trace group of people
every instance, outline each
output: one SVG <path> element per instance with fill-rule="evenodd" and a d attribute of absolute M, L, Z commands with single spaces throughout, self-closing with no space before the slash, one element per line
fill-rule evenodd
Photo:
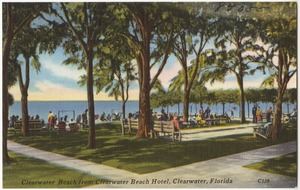
<path fill-rule="evenodd" d="M 177 113 L 176 112 L 174 113 L 169 113 L 169 117 L 167 113 L 166 114 L 163 108 L 161 111 L 161 116 L 159 117 L 157 117 L 157 113 L 153 113 L 152 116 L 152 120 L 155 121 L 155 120 L 162 121 L 170 121 L 174 123 L 174 127 L 175 131 L 180 131 L 179 118 Z"/>
<path fill-rule="evenodd" d="M 48 129 L 50 130 L 54 130 L 58 120 L 57 115 L 53 115 L 55 114 L 51 111 L 49 111 L 48 120 Z M 75 118 L 71 118 L 70 122 L 72 122 L 83 123 L 86 127 L 88 122 L 87 118 L 87 114 L 88 110 L 87 108 L 84 112 L 76 117 L 76 121 L 75 122 Z M 68 115 L 64 115 L 66 116 L 60 118 L 59 121 L 68 122 Z"/>
<path fill-rule="evenodd" d="M 103 121 L 112 121 L 110 120 L 114 121 L 117 120 L 121 120 L 121 113 L 120 112 L 116 113 L 111 114 L 113 115 L 109 114 L 108 113 L 107 117 L 104 111 L 100 117 L 100 120 Z"/>
<path fill-rule="evenodd" d="M 166 113 L 165 112 L 163 108 L 161 111 L 161 114 L 156 113 L 158 112 L 152 112 L 151 110 L 152 114 L 151 121 L 172 121 L 174 124 L 175 131 L 179 131 L 180 130 L 179 119 L 178 115 L 175 111 L 175 113 L 169 113 L 169 115 Z M 129 113 L 128 116 L 128 120 L 135 119 L 137 119 L 137 115 L 135 115 L 131 113 Z"/>
<path fill-rule="evenodd" d="M 209 107 L 208 106 L 204 112 L 203 107 L 201 107 L 198 114 L 198 117 L 203 120 L 204 119 L 212 117 L 211 116 L 210 112 L 211 114 L 211 111 Z"/>
<path fill-rule="evenodd" d="M 261 108 L 256 104 L 255 104 L 252 109 L 253 121 L 253 123 L 262 122 L 263 118 L 263 113 Z M 266 111 L 266 119 L 267 123 L 271 122 L 273 115 L 272 107 L 269 107 Z"/>

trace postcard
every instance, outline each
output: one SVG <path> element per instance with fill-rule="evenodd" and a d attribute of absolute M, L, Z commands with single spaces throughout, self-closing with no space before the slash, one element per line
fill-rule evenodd
<path fill-rule="evenodd" d="M 297 2 L 228 2 L 183 1 L 175 2 L 106 1 L 80 2 L 2 2 L 2 42 L 3 46 L 2 71 L 2 188 L 294 188 L 298 186 L 297 143 L 297 54 L 297 31 L 298 25 Z"/>

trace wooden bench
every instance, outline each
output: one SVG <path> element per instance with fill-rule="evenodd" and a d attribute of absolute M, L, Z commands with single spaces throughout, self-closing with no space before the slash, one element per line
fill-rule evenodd
<path fill-rule="evenodd" d="M 125 130 L 125 128 L 129 128 L 128 129 L 129 134 L 131 134 L 133 130 L 134 128 L 134 130 L 138 130 L 139 126 L 139 122 L 138 120 L 134 120 L 131 119 L 127 120 L 122 120 L 122 124 Z"/>
<path fill-rule="evenodd" d="M 175 141 L 176 137 L 175 139 L 175 135 L 180 142 L 181 140 L 181 132 L 175 130 L 174 123 L 171 121 L 154 121 L 152 134 L 153 134 L 157 137 L 159 137 L 161 132 L 165 137 L 166 134 L 172 137 L 172 140 Z"/>
<path fill-rule="evenodd" d="M 255 137 L 259 136 L 269 141 L 271 140 L 268 137 L 270 136 L 272 128 L 272 123 L 270 124 L 266 127 L 264 127 L 264 124 L 263 124 L 253 127 L 253 136 Z"/>
<path fill-rule="evenodd" d="M 41 131 L 42 129 L 42 121 L 40 120 L 29 120 L 28 126 L 28 130 L 29 132 L 34 131 L 34 132 L 37 131 Z M 16 121 L 15 121 L 13 126 L 14 128 L 14 130 L 15 136 L 17 132 L 22 132 L 22 120 L 18 120 Z"/>

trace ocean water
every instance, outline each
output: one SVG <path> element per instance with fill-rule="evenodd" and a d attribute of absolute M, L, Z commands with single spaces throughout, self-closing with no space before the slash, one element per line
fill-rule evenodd
<path fill-rule="evenodd" d="M 50 110 L 56 115 L 62 117 L 67 114 L 69 119 L 73 117 L 73 109 L 75 112 L 75 117 L 83 113 L 88 107 L 87 101 L 28 101 L 28 107 L 29 115 L 34 116 L 39 115 L 41 119 L 47 120 L 49 112 Z M 100 115 L 104 112 L 107 116 L 108 114 L 112 115 L 113 113 L 122 112 L 122 102 L 118 101 L 95 101 L 95 113 Z M 163 109 L 167 112 L 176 112 L 182 115 L 183 108 L 183 104 L 176 105 L 162 108 L 156 108 L 152 110 L 155 112 L 161 112 L 161 109 Z M 22 114 L 21 102 L 16 100 L 10 108 L 9 115 L 18 115 L 20 118 Z M 129 112 L 134 113 L 139 110 L 138 101 L 128 101 L 126 104 L 126 118 Z M 239 116 L 239 106 L 234 104 L 225 104 L 225 110 L 230 116 L 230 109 L 234 108 L 234 116 L 237 117 Z M 223 106 L 220 104 L 215 105 L 210 105 L 211 113 L 222 114 L 223 110 Z M 286 105 L 288 104 L 283 104 L 283 112 L 285 113 L 292 112 L 296 105 L 292 104 Z M 198 112 L 200 108 L 200 104 L 190 104 L 190 114 L 194 114 Z M 268 107 L 273 107 L 273 104 L 269 103 L 259 103 L 259 105 L 264 112 Z M 250 117 L 252 117 L 251 110 L 254 104 L 250 104 L 249 110 L 250 112 Z M 248 115 L 248 106 L 246 103 L 246 108 L 245 110 L 247 119 Z M 209 106 L 203 103 L 203 108 L 204 110 Z M 66 112 L 62 112 L 63 109 Z"/>

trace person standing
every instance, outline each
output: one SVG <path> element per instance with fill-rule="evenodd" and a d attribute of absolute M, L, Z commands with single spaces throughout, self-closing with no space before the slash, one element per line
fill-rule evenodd
<path fill-rule="evenodd" d="M 53 111 L 49 111 L 48 120 L 48 129 L 50 129 L 50 130 L 54 129 L 55 122 L 55 118 L 53 113 L 51 112 Z"/>
<path fill-rule="evenodd" d="M 209 107 L 208 106 L 204 113 L 204 117 L 207 118 L 211 117 L 210 116 L 210 112 L 211 112 Z"/>
<path fill-rule="evenodd" d="M 260 107 L 258 107 L 256 112 L 257 122 L 262 122 L 262 109 L 261 111 Z"/>
<path fill-rule="evenodd" d="M 266 116 L 267 122 L 271 122 L 271 116 L 273 116 L 272 107 L 270 107 L 266 112 Z"/>
<path fill-rule="evenodd" d="M 256 118 L 257 107 L 255 103 L 252 109 L 253 121 L 253 123 L 257 123 L 257 116 Z"/>
<path fill-rule="evenodd" d="M 87 127 L 87 123 L 88 123 L 87 119 L 87 115 L 88 109 L 87 109 L 82 113 L 82 117 L 83 127 Z"/>

